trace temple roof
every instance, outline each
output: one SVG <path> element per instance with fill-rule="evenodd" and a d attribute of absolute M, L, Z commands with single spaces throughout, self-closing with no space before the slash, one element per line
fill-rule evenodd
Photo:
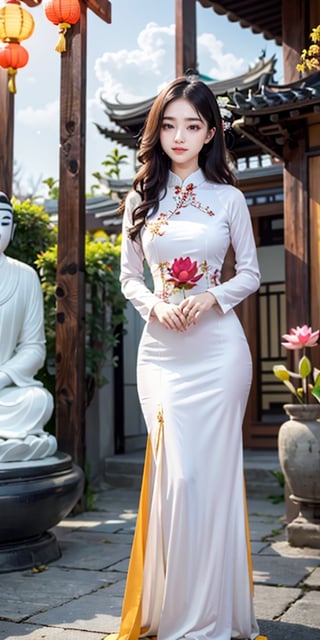
<path fill-rule="evenodd" d="M 97 127 L 101 134 L 110 139 L 130 148 L 137 148 L 137 144 L 139 136 L 147 115 L 156 97 L 154 96 L 145 100 L 134 103 L 110 102 L 102 98 L 105 112 L 111 121 L 117 125 L 118 129 L 113 129 L 96 124 Z M 226 80 L 205 82 L 216 96 L 223 96 L 232 97 L 235 91 L 242 92 L 246 96 L 249 90 L 252 93 L 258 90 L 261 85 L 266 85 L 270 83 L 274 75 L 276 59 L 274 56 L 267 60 L 262 55 L 255 65 L 249 68 L 247 72 Z"/>
<path fill-rule="evenodd" d="M 304 128 L 307 122 L 318 121 L 320 110 L 320 70 L 300 80 L 286 85 L 276 85 L 262 86 L 258 92 L 245 96 L 239 92 L 235 92 L 233 98 L 234 105 L 229 107 L 234 116 L 233 128 L 239 133 L 243 133 L 246 137 L 265 151 L 282 159 L 284 155 L 284 145 L 291 147 L 296 146 L 298 130 Z"/>
<path fill-rule="evenodd" d="M 197 0 L 205 8 L 212 8 L 218 15 L 226 15 L 231 22 L 239 22 L 243 28 L 250 28 L 255 33 L 261 33 L 267 39 L 274 39 L 277 44 L 282 44 L 282 4 L 281 0 L 268 0 L 268 2 L 260 2 L 256 0 L 223 0 L 216 2 L 209 0 Z"/>

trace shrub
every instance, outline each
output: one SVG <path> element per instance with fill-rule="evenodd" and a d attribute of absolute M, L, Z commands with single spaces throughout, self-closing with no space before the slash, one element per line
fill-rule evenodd
<path fill-rule="evenodd" d="M 13 197 L 12 203 L 14 212 L 14 222 L 16 227 L 13 239 L 7 249 L 6 254 L 16 259 L 26 263 L 34 267 L 37 256 L 41 251 L 45 251 L 51 246 L 57 242 L 57 228 L 51 223 L 49 215 L 45 211 L 44 207 L 33 203 L 29 199 L 21 203 Z"/>
<path fill-rule="evenodd" d="M 86 302 L 85 331 L 87 405 L 91 401 L 95 385 L 99 386 L 105 382 L 102 369 L 106 361 L 117 364 L 112 352 L 118 341 L 123 329 L 125 301 L 121 293 L 119 281 L 120 255 L 120 236 L 113 241 L 104 233 L 97 239 L 86 233 L 85 246 Z M 47 356 L 49 361 L 53 361 L 55 352 L 55 311 L 56 307 L 55 290 L 57 255 L 57 244 L 38 255 L 36 265 L 39 270 L 44 294 L 46 333 L 47 337 Z"/>
<path fill-rule="evenodd" d="M 94 388 L 106 382 L 101 370 L 106 361 L 117 364 L 113 354 L 113 349 L 118 343 L 120 335 L 123 331 L 125 301 L 120 289 L 119 279 L 121 242 L 119 235 L 114 241 L 102 230 L 92 235 L 87 233 L 85 239 L 85 275 L 86 289 L 85 344 L 87 403 L 92 399 Z M 47 347 L 47 359 L 45 368 L 40 371 L 37 376 L 53 394 L 55 385 L 54 376 L 56 325 L 56 300 L 55 296 L 57 259 L 57 229 L 51 222 L 44 208 L 27 200 L 21 203 L 13 198 L 14 219 L 16 226 L 14 237 L 6 251 L 7 255 L 33 266 L 39 272 L 44 298 L 44 316 Z"/>

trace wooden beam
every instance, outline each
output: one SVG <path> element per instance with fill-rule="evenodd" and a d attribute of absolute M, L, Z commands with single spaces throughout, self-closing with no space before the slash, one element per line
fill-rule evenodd
<path fill-rule="evenodd" d="M 110 24 L 111 22 L 111 2 L 108 0 L 83 0 L 87 7 L 93 11 L 96 15 L 106 22 Z"/>
<path fill-rule="evenodd" d="M 8 89 L 8 74 L 7 70 L 0 67 L 0 112 L 1 116 L 0 125 L 0 190 L 6 193 L 10 199 L 12 195 L 13 169 L 13 156 L 14 126 L 14 94 L 10 93 Z"/>
<path fill-rule="evenodd" d="M 195 0 L 176 0 L 175 6 L 176 36 L 176 77 L 182 76 L 189 68 L 197 71 L 198 66 L 197 62 L 196 43 L 196 17 Z"/>
<path fill-rule="evenodd" d="M 67 38 L 67 51 L 61 55 L 60 135 L 60 158 L 57 279 L 56 368 L 56 433 L 60 450 L 70 454 L 75 462 L 83 468 L 85 452 L 85 378 L 84 309 L 85 287 L 84 257 L 85 219 L 85 149 L 86 113 L 86 4 L 81 2 L 81 17 L 79 22 L 70 29 Z"/>

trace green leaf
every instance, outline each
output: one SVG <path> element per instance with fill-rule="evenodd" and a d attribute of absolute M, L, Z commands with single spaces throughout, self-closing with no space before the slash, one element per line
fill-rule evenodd
<path fill-rule="evenodd" d="M 316 386 L 314 386 L 311 392 L 314 397 L 320 402 L 320 385 Z"/>
<path fill-rule="evenodd" d="M 312 369 L 310 360 L 305 356 L 304 356 L 300 359 L 299 366 L 299 373 L 302 378 L 307 378 L 308 375 L 310 375 Z"/>

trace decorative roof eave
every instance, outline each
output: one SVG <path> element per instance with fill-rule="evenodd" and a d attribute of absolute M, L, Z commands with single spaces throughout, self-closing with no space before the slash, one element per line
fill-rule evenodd
<path fill-rule="evenodd" d="M 262 86 L 259 92 L 253 94 L 249 92 L 247 98 L 240 92 L 234 92 L 233 99 L 236 106 L 228 105 L 233 114 L 234 120 L 232 126 L 239 135 L 243 134 L 253 142 L 269 153 L 283 159 L 290 149 L 296 145 L 298 130 L 306 123 L 319 122 L 320 106 L 320 71 L 311 74 L 299 80 L 286 85 L 276 85 Z"/>
<path fill-rule="evenodd" d="M 273 55 L 270 59 L 266 60 L 262 56 L 253 67 L 249 68 L 247 72 L 226 80 L 218 81 L 214 81 L 207 83 L 212 92 L 217 96 L 229 94 L 230 96 L 235 90 L 242 91 L 252 89 L 257 89 L 261 83 L 269 84 L 275 71 L 276 57 Z M 155 100 L 155 96 L 140 102 L 125 104 L 118 101 L 114 103 L 108 101 L 102 97 L 101 99 L 105 107 L 105 110 L 110 119 L 122 128 L 141 127 L 147 114 Z"/>
<path fill-rule="evenodd" d="M 207 83 L 209 87 L 216 96 L 234 93 L 235 90 L 242 91 L 258 87 L 262 84 L 269 84 L 275 72 L 276 57 L 274 54 L 270 59 L 266 60 L 262 57 L 259 58 L 258 62 L 245 73 L 226 80 L 210 82 Z"/>
<path fill-rule="evenodd" d="M 100 133 L 105 137 L 110 140 L 112 140 L 125 147 L 128 147 L 132 149 L 136 149 L 138 142 L 138 137 L 136 136 L 130 131 L 129 132 L 112 129 L 107 128 L 95 123 L 95 125 Z"/>
<path fill-rule="evenodd" d="M 247 72 L 226 80 L 218 80 L 206 83 L 211 90 L 216 95 L 222 95 L 228 93 L 233 93 L 236 89 L 240 91 L 256 88 L 267 78 L 271 79 L 275 71 L 276 57 L 274 55 L 266 61 L 262 56 L 254 66 L 249 68 Z M 106 112 L 112 119 L 123 120 L 136 122 L 140 118 L 148 112 L 155 100 L 156 95 L 140 102 L 123 103 L 119 100 L 116 102 L 110 102 L 104 98 L 101 99 L 106 108 Z M 268 84 L 268 82 L 263 83 Z"/>
<path fill-rule="evenodd" d="M 320 122 L 320 95 L 312 99 L 307 99 L 282 105 L 259 109 L 243 109 L 231 107 L 235 118 L 233 125 L 235 131 L 243 134 L 268 153 L 279 158 L 280 160 L 284 160 L 288 149 L 293 148 L 297 145 L 297 139 L 298 129 L 303 129 L 306 122 Z"/>
<path fill-rule="evenodd" d="M 208 0 L 198 0 L 204 8 L 211 8 L 219 15 L 226 15 L 231 22 L 239 22 L 242 28 L 250 28 L 253 33 L 261 33 L 267 40 L 274 39 L 277 44 L 282 45 L 282 6 L 280 0 L 269 0 L 267 4 L 256 0 L 244 2 L 241 0 L 224 0 L 221 2 L 216 2 Z"/>

